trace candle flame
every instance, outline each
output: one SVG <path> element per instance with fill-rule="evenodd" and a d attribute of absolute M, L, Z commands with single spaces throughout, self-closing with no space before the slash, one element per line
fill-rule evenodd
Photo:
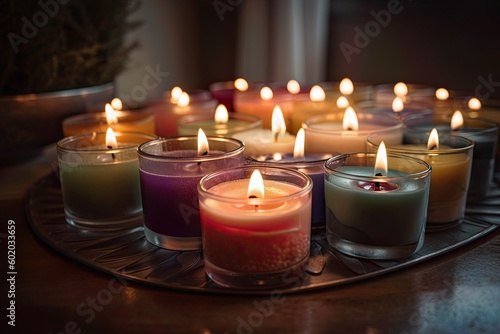
<path fill-rule="evenodd" d="M 400 96 L 396 96 L 398 97 L 395 97 L 392 104 L 392 108 L 394 112 L 400 112 L 404 110 L 404 103 Z"/>
<path fill-rule="evenodd" d="M 273 160 L 278 161 L 282 160 L 282 156 L 281 153 L 277 152 L 273 154 Z"/>
<path fill-rule="evenodd" d="M 408 93 L 408 88 L 406 84 L 402 82 L 398 82 L 394 87 L 394 92 L 396 96 L 403 97 L 407 95 Z"/>
<path fill-rule="evenodd" d="M 358 120 L 356 113 L 352 107 L 348 107 L 345 111 L 343 119 L 343 129 L 346 130 L 350 130 L 357 131 L 359 127 Z"/>
<path fill-rule="evenodd" d="M 198 155 L 207 155 L 209 150 L 208 140 L 203 130 L 200 128 L 198 131 L 197 142 L 198 140 L 198 147 L 197 145 L 198 151 Z"/>
<path fill-rule="evenodd" d="M 435 93 L 436 98 L 439 100 L 444 101 L 448 99 L 449 97 L 449 91 L 444 88 L 438 88 Z"/>
<path fill-rule="evenodd" d="M 458 110 L 456 110 L 453 115 L 451 120 L 451 124 L 450 125 L 452 130 L 456 130 L 461 127 L 462 127 L 464 123 L 464 119 L 462 113 Z"/>
<path fill-rule="evenodd" d="M 272 132 L 277 141 L 277 138 L 283 136 L 286 132 L 286 125 L 283 114 L 282 110 L 279 105 L 276 105 L 273 110 L 272 117 Z"/>
<path fill-rule="evenodd" d="M 439 148 L 439 138 L 438 133 L 436 128 L 433 128 L 429 136 L 427 147 L 427 149 L 432 150 L 438 150 Z"/>
<path fill-rule="evenodd" d="M 117 140 L 113 130 L 110 128 L 108 128 L 106 134 L 106 147 L 109 148 L 114 148 L 118 147 Z"/>
<path fill-rule="evenodd" d="M 111 102 L 111 107 L 112 105 L 113 109 L 118 110 L 122 110 L 123 106 L 122 101 L 118 98 L 113 98 Z"/>
<path fill-rule="evenodd" d="M 318 85 L 315 85 L 311 88 L 310 93 L 310 100 L 314 102 L 319 102 L 324 101 L 326 97 L 325 94 L 325 93 L 322 87 Z"/>
<path fill-rule="evenodd" d="M 288 92 L 295 95 L 299 93 L 300 91 L 300 84 L 295 80 L 289 80 L 287 84 L 287 88 Z"/>
<path fill-rule="evenodd" d="M 177 105 L 181 107 L 183 107 L 188 106 L 190 102 L 190 98 L 187 92 L 182 92 L 177 101 Z"/>
<path fill-rule="evenodd" d="M 106 103 L 105 108 L 105 112 L 107 123 L 108 125 L 115 124 L 118 122 L 114 108 L 108 103 Z"/>
<path fill-rule="evenodd" d="M 469 109 L 474 110 L 480 110 L 482 106 L 480 100 L 476 98 L 471 98 L 470 100 L 469 98 L 468 105 Z"/>
<path fill-rule="evenodd" d="M 255 169 L 257 170 L 254 170 L 250 178 L 248 187 L 247 196 L 249 198 L 253 197 L 258 198 L 264 198 L 264 184 L 262 176 L 259 170 Z"/>
<path fill-rule="evenodd" d="M 344 96 L 340 96 L 337 100 L 336 104 L 338 108 L 339 108 L 343 109 L 348 107 L 349 106 L 349 102 L 347 98 Z"/>
<path fill-rule="evenodd" d="M 385 143 L 382 141 L 379 146 L 377 153 L 376 158 L 374 173 L 376 175 L 380 173 L 383 176 L 387 176 L 388 167 L 387 158 L 387 152 Z"/>
<path fill-rule="evenodd" d="M 171 102 L 176 103 L 178 103 L 177 102 L 181 96 L 181 95 L 183 92 L 183 91 L 180 87 L 176 86 L 172 88 L 170 94 L 171 92 Z"/>
<path fill-rule="evenodd" d="M 346 78 L 342 79 L 339 85 L 339 89 L 342 94 L 345 95 L 350 95 L 353 93 L 354 89 L 354 87 L 352 82 L 349 78 Z"/>
<path fill-rule="evenodd" d="M 304 156 L 305 133 L 303 128 L 301 128 L 297 133 L 295 143 L 293 155 L 294 158 L 303 158 Z"/>
<path fill-rule="evenodd" d="M 249 86 L 246 80 L 242 78 L 238 78 L 234 81 L 234 85 L 236 89 L 240 91 L 244 91 L 248 90 Z"/>
<path fill-rule="evenodd" d="M 228 113 L 227 109 L 224 104 L 219 104 L 216 109 L 215 111 L 214 118 L 215 123 L 227 124 L 229 116 Z"/>
<path fill-rule="evenodd" d="M 260 95 L 263 100 L 268 101 L 272 99 L 273 97 L 273 92 L 270 87 L 264 86 L 260 91 Z"/>

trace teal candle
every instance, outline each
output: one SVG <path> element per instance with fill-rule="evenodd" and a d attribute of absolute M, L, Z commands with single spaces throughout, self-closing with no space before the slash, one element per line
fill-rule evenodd
<path fill-rule="evenodd" d="M 368 258 L 385 259 L 407 257 L 422 247 L 426 220 L 430 178 L 430 166 L 424 161 L 403 156 L 389 155 L 388 160 L 389 169 L 386 176 L 374 176 L 374 166 L 375 154 L 358 153 L 342 155 L 329 159 L 325 165 L 325 191 L 327 236 L 329 243 L 340 251 L 351 255 Z"/>

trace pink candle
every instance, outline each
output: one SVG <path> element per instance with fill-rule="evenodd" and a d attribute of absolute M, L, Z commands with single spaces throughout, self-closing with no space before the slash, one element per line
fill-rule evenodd
<path fill-rule="evenodd" d="M 207 274 L 216 282 L 224 286 L 253 288 L 275 286 L 284 284 L 281 277 L 284 272 L 296 270 L 308 260 L 309 256 L 311 217 L 311 195 L 312 183 L 309 177 L 304 174 L 291 170 L 272 167 L 245 167 L 228 169 L 210 174 L 203 178 L 198 186 L 205 267 Z M 261 171 L 260 178 L 253 175 L 255 170 Z M 252 187 L 256 178 L 260 187 Z"/>

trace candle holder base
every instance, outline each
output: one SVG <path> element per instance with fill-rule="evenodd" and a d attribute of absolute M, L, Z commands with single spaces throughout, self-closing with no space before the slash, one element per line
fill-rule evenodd
<path fill-rule="evenodd" d="M 225 288 L 238 289 L 253 289 L 257 290 L 264 289 L 286 288 L 295 285 L 300 285 L 306 275 L 306 271 L 309 255 L 299 262 L 292 266 L 279 271 L 267 272 L 236 272 L 221 268 L 212 264 L 205 258 L 204 260 L 205 270 L 208 276 L 217 284 Z"/>
<path fill-rule="evenodd" d="M 165 249 L 181 251 L 198 250 L 202 248 L 202 242 L 201 237 L 174 237 L 161 234 L 154 231 L 144 226 L 144 231 L 145 237 L 147 241 L 154 245 Z"/>
<path fill-rule="evenodd" d="M 454 221 L 448 222 L 441 222 L 437 223 L 429 222 L 426 223 L 426 229 L 425 227 L 426 232 L 430 232 L 429 233 L 442 231 L 454 228 L 462 223 L 463 217 L 459 219 Z"/>
<path fill-rule="evenodd" d="M 424 243 L 424 230 L 422 230 L 422 235 L 416 243 L 404 245 L 390 246 L 380 246 L 361 244 L 346 240 L 327 232 L 327 240 L 330 246 L 342 253 L 359 258 L 374 260 L 397 260 L 407 258 L 416 253 L 421 249 Z"/>
<path fill-rule="evenodd" d="M 65 211 L 65 218 L 68 224 L 74 227 L 85 230 L 97 232 L 112 232 L 120 230 L 128 229 L 140 226 L 143 222 L 143 218 L 142 211 L 140 214 L 122 218 L 118 219 L 95 220 L 83 219 L 79 217 L 74 216 Z"/>

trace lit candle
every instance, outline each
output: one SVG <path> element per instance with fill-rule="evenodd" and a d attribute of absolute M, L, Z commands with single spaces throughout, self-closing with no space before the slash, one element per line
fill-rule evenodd
<path fill-rule="evenodd" d="M 378 153 L 354 153 L 336 156 L 328 160 L 325 166 L 325 196 L 327 211 L 326 225 L 328 242 L 335 248 L 344 253 L 358 257 L 376 259 L 394 259 L 407 257 L 418 251 L 423 245 L 429 190 L 431 166 L 424 161 L 403 155 L 387 155 L 381 143 Z"/>
<path fill-rule="evenodd" d="M 214 115 L 210 116 L 205 114 L 185 116 L 179 119 L 178 124 L 178 135 L 194 135 L 200 127 L 208 135 L 231 137 L 235 133 L 249 130 L 262 128 L 262 120 L 259 118 L 253 115 L 241 113 L 228 112 L 224 104 L 219 104 L 216 109 Z"/>
<path fill-rule="evenodd" d="M 57 143 L 57 147 L 60 175 L 64 206 L 67 221 L 71 224 L 87 228 L 106 229 L 113 228 L 117 229 L 138 225 L 142 222 L 142 209 L 139 182 L 139 174 L 137 156 L 137 148 L 141 143 L 157 138 L 151 134 L 113 132 L 110 128 L 106 133 L 83 134 L 64 138 Z"/>
<path fill-rule="evenodd" d="M 238 78 L 233 81 L 217 82 L 213 83 L 208 87 L 213 96 L 219 103 L 224 105 L 230 112 L 234 111 L 234 96 L 236 91 L 246 92 L 249 88 L 249 84 L 244 78 Z"/>
<path fill-rule="evenodd" d="M 426 229 L 431 230 L 437 230 L 451 227 L 460 223 L 464 216 L 471 169 L 472 157 L 474 143 L 467 138 L 451 135 L 439 135 L 437 129 L 432 129 L 427 141 L 423 137 L 419 138 L 414 137 L 412 142 L 388 144 L 387 149 L 388 153 L 409 155 L 415 158 L 424 160 L 432 166 L 429 200 L 427 212 L 427 222 Z M 376 151 L 384 137 L 379 134 L 373 134 L 367 138 L 368 151 Z"/>
<path fill-rule="evenodd" d="M 314 116 L 328 113 L 344 111 L 345 107 L 338 107 L 335 99 L 326 99 L 326 94 L 323 88 L 319 85 L 314 85 L 310 90 L 308 100 L 296 100 L 283 106 L 283 108 L 290 116 L 291 120 L 290 122 L 291 126 L 290 131 L 293 133 L 297 133 L 302 127 L 304 121 Z"/>
<path fill-rule="evenodd" d="M 200 182 L 198 188 L 202 229 L 205 270 L 215 282 L 225 286 L 243 288 L 267 288 L 286 284 L 282 277 L 285 272 L 304 273 L 304 264 L 309 260 L 311 218 L 311 193 L 312 183 L 309 177 L 302 173 L 288 169 L 268 167 L 245 167 L 224 170 L 207 175 Z"/>
<path fill-rule="evenodd" d="M 467 101 L 468 109 L 466 112 L 467 117 L 474 118 L 490 119 L 495 122 L 500 124 L 500 108 L 497 106 L 483 106 L 479 99 L 475 98 L 471 98 Z M 499 134 L 496 146 L 495 163 L 495 172 L 500 172 L 500 136 Z"/>
<path fill-rule="evenodd" d="M 242 141 L 245 145 L 245 156 L 247 157 L 278 153 L 284 154 L 293 152 L 295 137 L 286 131 L 287 127 L 280 106 L 275 106 L 272 116 L 272 129 L 257 129 L 234 133 L 232 137 Z"/>
<path fill-rule="evenodd" d="M 234 105 L 235 111 L 253 115 L 260 118 L 263 123 L 263 128 L 271 129 L 272 125 L 272 114 L 276 105 L 280 105 L 283 109 L 286 125 L 290 127 L 289 115 L 285 106 L 286 104 L 291 102 L 294 98 L 292 94 L 290 94 L 286 91 L 277 95 L 272 88 L 268 86 L 264 86 L 259 90 L 254 90 L 243 92 L 235 92 Z"/>
<path fill-rule="evenodd" d="M 403 82 L 399 82 L 395 84 L 383 84 L 375 86 L 375 96 L 374 100 L 377 102 L 392 102 L 396 96 L 401 98 L 405 104 L 408 103 L 416 102 L 416 100 L 421 101 L 430 101 L 434 99 L 435 93 L 435 88 L 431 86 L 422 84 L 407 84 Z"/>
<path fill-rule="evenodd" d="M 212 115 L 217 105 L 217 101 L 213 99 L 211 93 L 205 90 L 196 90 L 191 92 L 187 92 L 176 86 L 171 91 L 166 93 L 163 99 L 159 101 L 154 101 L 149 107 L 145 108 L 148 111 L 154 113 L 156 122 L 156 135 L 163 137 L 177 136 L 177 123 L 183 116 L 201 114 L 208 115 Z"/>
<path fill-rule="evenodd" d="M 349 78 L 344 78 L 340 81 L 336 82 L 324 82 L 320 83 L 321 87 L 324 89 L 327 96 L 327 100 L 331 99 L 336 101 L 339 97 L 344 96 L 349 100 L 350 105 L 357 105 L 358 102 L 364 101 L 372 99 L 374 92 L 374 86 L 370 84 L 359 82 L 354 82 Z"/>
<path fill-rule="evenodd" d="M 468 138 L 474 142 L 473 157 L 469 187 L 468 192 L 468 201 L 477 201 L 482 199 L 487 195 L 493 180 L 496 146 L 498 139 L 498 123 L 491 120 L 476 118 L 464 117 L 460 111 L 456 111 L 453 116 L 440 114 L 426 115 L 414 115 L 405 119 L 405 136 L 406 140 L 411 142 L 422 137 L 428 137 L 431 130 L 435 127 L 441 134 L 450 133 Z"/>
<path fill-rule="evenodd" d="M 201 231 L 198 206 L 197 187 L 198 182 L 204 175 L 221 169 L 244 165 L 243 145 L 240 141 L 228 138 L 216 137 L 209 137 L 204 140 L 205 136 L 201 132 L 199 136 L 172 137 L 151 141 L 138 147 L 139 155 L 141 190 L 144 214 L 144 227 L 146 239 L 153 244 L 164 248 L 178 250 L 189 250 L 201 248 Z"/>
<path fill-rule="evenodd" d="M 367 136 L 375 132 L 383 131 L 388 136 L 387 140 L 393 141 L 403 137 L 402 121 L 391 115 L 364 113 L 357 114 L 350 106 L 343 115 L 338 113 L 332 114 L 327 114 L 313 117 L 306 120 L 303 126 L 305 130 L 305 151 L 313 153 L 331 153 L 335 152 L 344 153 L 365 151 L 366 147 L 366 140 Z"/>
<path fill-rule="evenodd" d="M 293 154 L 272 154 L 254 157 L 251 163 L 252 165 L 271 166 L 289 168 L 305 173 L 312 179 L 314 185 L 312 191 L 312 207 L 311 218 L 312 232 L 315 234 L 324 233 L 325 223 L 324 179 L 324 164 L 333 154 L 308 153 L 304 151 L 304 129 L 300 129 L 297 134 Z"/>
<path fill-rule="evenodd" d="M 62 123 L 63 133 L 65 137 L 73 136 L 80 134 L 96 132 L 105 132 L 109 126 L 115 131 L 120 132 L 138 132 L 154 134 L 156 130 L 155 117 L 153 113 L 146 111 L 123 111 L 121 100 L 115 98 L 109 103 L 105 104 L 104 112 L 96 113 L 87 113 L 71 116 L 64 119 Z"/>

